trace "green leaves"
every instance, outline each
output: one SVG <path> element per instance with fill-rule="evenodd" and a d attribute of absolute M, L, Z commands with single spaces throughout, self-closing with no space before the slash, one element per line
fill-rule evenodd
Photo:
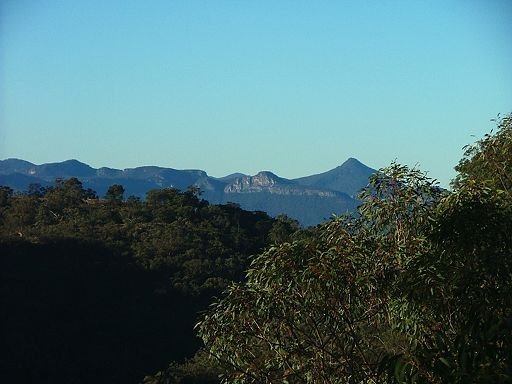
<path fill-rule="evenodd" d="M 225 366 L 225 382 L 355 383 L 372 382 L 426 383 L 505 382 L 510 379 L 512 349 L 512 205 L 505 173 L 510 174 L 510 116 L 499 122 L 500 129 L 495 136 L 488 136 L 467 152 L 459 168 L 462 173 L 457 179 L 455 192 L 444 191 L 422 172 L 394 163 L 373 177 L 361 196 L 362 204 L 357 218 L 342 217 L 326 223 L 288 243 L 273 247 L 254 259 L 247 273 L 247 282 L 231 287 L 197 325 L 207 350 Z"/>
<path fill-rule="evenodd" d="M 495 134 L 486 134 L 484 138 L 473 145 L 465 147 L 464 157 L 455 168 L 459 173 L 452 184 L 457 189 L 464 186 L 467 182 L 472 180 L 490 187 L 496 191 L 503 191 L 510 195 L 512 194 L 512 113 L 504 117 L 498 116 L 496 120 L 497 130 Z"/>
<path fill-rule="evenodd" d="M 341 218 L 323 225 L 310 237 L 271 248 L 253 261 L 247 273 L 248 283 L 231 288 L 226 295 L 201 322 L 198 328 L 207 348 L 229 368 L 228 378 L 236 378 L 242 382 L 252 382 L 254 376 L 264 381 L 285 380 L 292 382 L 329 382 L 364 381 L 377 378 L 380 360 L 389 353 L 378 335 L 385 331 L 392 310 L 390 297 L 397 273 L 403 260 L 399 257 L 400 247 L 395 238 L 395 229 L 390 219 L 380 220 L 387 207 L 383 198 L 389 191 L 381 179 L 375 179 L 375 194 L 368 198 L 368 204 L 364 205 L 360 219 Z M 429 203 L 434 199 L 426 196 L 427 188 L 423 188 L 407 201 L 395 189 L 394 204 L 414 219 L 409 211 L 412 203 L 419 205 L 418 196 Z M 401 177 L 409 174 L 402 167 L 399 183 L 405 184 Z M 411 240 L 415 234 L 411 230 L 408 235 Z"/>

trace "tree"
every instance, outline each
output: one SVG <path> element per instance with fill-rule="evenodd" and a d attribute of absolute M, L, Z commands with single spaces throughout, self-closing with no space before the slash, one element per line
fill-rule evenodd
<path fill-rule="evenodd" d="M 422 229 L 429 226 L 429 208 L 439 198 L 439 190 L 433 182 L 417 171 L 394 165 L 373 179 L 371 187 L 365 192 L 360 218 L 342 217 L 321 226 L 314 236 L 273 247 L 255 259 L 247 273 L 248 281 L 243 284 L 234 284 L 198 325 L 199 332 L 211 354 L 221 361 L 227 370 L 227 379 L 243 383 L 256 382 L 325 383 L 377 381 L 381 374 L 381 362 L 398 350 L 411 348 L 411 341 L 397 330 L 408 325 L 395 321 L 394 314 L 404 308 L 399 298 L 394 297 L 394 284 L 413 256 L 423 252 L 426 246 Z"/>
<path fill-rule="evenodd" d="M 453 183 L 454 188 L 459 188 L 471 181 L 477 181 L 485 183 L 488 186 L 512 194 L 512 113 L 502 118 L 499 116 L 495 121 L 497 126 L 497 130 L 495 134 L 491 133 L 485 135 L 483 139 L 476 142 L 475 144 L 466 146 L 463 158 L 456 167 L 458 174 Z"/>
<path fill-rule="evenodd" d="M 4 207 L 8 205 L 12 199 L 14 193 L 13 189 L 7 186 L 0 186 L 0 207 Z"/>
<path fill-rule="evenodd" d="M 488 134 L 474 145 L 467 147 L 463 158 L 455 168 L 459 173 L 453 183 L 454 191 L 443 199 L 435 211 L 434 226 L 431 237 L 432 248 L 428 258 L 419 258 L 410 266 L 415 272 L 403 281 L 408 288 L 410 300 L 421 306 L 423 311 L 430 313 L 432 331 L 426 336 L 416 352 L 414 364 L 418 371 L 428 372 L 433 377 L 438 376 L 449 382 L 512 382 L 512 297 L 512 193 L 512 114 L 496 120 L 497 130 L 495 134 Z"/>
<path fill-rule="evenodd" d="M 276 217 L 276 220 L 272 226 L 269 235 L 271 242 L 275 244 L 279 244 L 290 240 L 292 235 L 300 229 L 300 225 L 298 221 L 289 217 L 286 215 L 280 215 Z"/>
<path fill-rule="evenodd" d="M 499 121 L 499 132 L 478 143 L 478 149 L 466 154 L 461 163 L 453 192 L 444 191 L 419 171 L 395 164 L 378 172 L 361 195 L 362 203 L 357 217 L 342 217 L 322 225 L 312 235 L 273 247 L 254 259 L 247 273 L 247 282 L 232 285 L 202 318 L 197 327 L 206 349 L 225 369 L 224 382 L 251 383 L 371 383 L 510 382 L 512 375 L 512 203 L 506 172 L 511 169 L 512 157 L 508 155 L 512 142 L 509 117 Z"/>
<path fill-rule="evenodd" d="M 30 183 L 28 187 L 27 195 L 37 197 L 43 197 L 46 193 L 47 192 L 47 188 L 38 183 Z"/>
<path fill-rule="evenodd" d="M 410 305 L 415 306 L 422 315 L 419 323 L 423 324 L 424 330 L 416 337 L 417 345 L 412 356 L 401 355 L 398 365 L 410 368 L 410 374 L 444 382 L 461 383 L 503 383 L 512 381 L 512 278 L 512 202 L 510 197 L 486 186 L 469 183 L 443 198 L 435 211 L 434 224 L 430 237 L 430 250 L 424 256 L 414 259 L 400 283 L 400 290 L 405 293 Z"/>
<path fill-rule="evenodd" d="M 47 189 L 46 196 L 49 203 L 54 205 L 54 208 L 59 209 L 67 207 L 69 208 L 79 206 L 83 200 L 97 198 L 96 193 L 90 189 L 84 189 L 82 182 L 78 178 L 73 177 L 69 179 L 56 179 L 55 186 Z"/>
<path fill-rule="evenodd" d="M 109 202 L 114 203 L 120 203 L 122 202 L 124 198 L 124 194 L 125 190 L 123 186 L 118 184 L 112 184 L 108 189 L 106 193 L 105 197 Z"/>

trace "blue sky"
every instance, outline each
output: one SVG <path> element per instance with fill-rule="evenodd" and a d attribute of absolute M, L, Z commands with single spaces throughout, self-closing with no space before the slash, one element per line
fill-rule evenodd
<path fill-rule="evenodd" d="M 291 178 L 330 170 L 352 156 L 377 169 L 395 161 L 420 167 L 446 186 L 465 145 L 493 129 L 492 118 L 512 111 L 512 0 L 414 1 L 44 1 L 3 0 L 0 4 L 0 159 L 12 157 L 22 158 L 38 164 L 76 158 L 95 167 L 106 166 L 121 168 L 149 165 L 206 170 L 210 175 L 221 176 L 237 171 L 253 175 L 260 170 L 271 170 L 281 176 Z"/>

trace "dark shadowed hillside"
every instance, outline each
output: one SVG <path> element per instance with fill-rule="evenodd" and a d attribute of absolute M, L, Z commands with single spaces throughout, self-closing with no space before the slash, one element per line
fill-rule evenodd
<path fill-rule="evenodd" d="M 0 373 L 0 383 L 141 383 L 144 377 L 165 368 L 170 361 L 190 358 L 200 345 L 193 328 L 199 313 L 231 282 L 242 280 L 251 257 L 270 245 L 288 239 L 299 227 L 290 220 L 273 219 L 264 213 L 246 211 L 233 204 L 213 205 L 199 198 L 193 190 L 180 192 L 175 189 L 161 189 L 148 192 L 146 200 L 121 200 L 122 191 L 112 189 L 107 199 L 98 199 L 75 178 L 59 181 L 49 189 L 31 189 L 31 193 L 16 196 L 9 187 L 0 187 Z"/>

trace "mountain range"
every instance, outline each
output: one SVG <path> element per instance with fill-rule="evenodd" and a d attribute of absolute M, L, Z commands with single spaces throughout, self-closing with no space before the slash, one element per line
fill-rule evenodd
<path fill-rule="evenodd" d="M 246 210 L 263 211 L 273 216 L 284 214 L 299 221 L 304 226 L 315 225 L 330 218 L 334 214 L 339 214 L 354 211 L 358 205 L 357 194 L 368 183 L 368 177 L 377 171 L 350 157 L 341 165 L 324 173 L 293 179 L 282 178 L 269 171 L 262 171 L 253 176 L 237 173 L 218 178 L 212 177 L 202 170 L 179 170 L 154 166 L 146 166 L 121 170 L 106 167 L 94 168 L 77 160 L 69 160 L 61 162 L 36 165 L 25 160 L 13 159 L 0 160 L 0 185 L 7 186 L 19 192 L 27 191 L 30 184 L 36 183 L 45 186 L 53 185 L 56 178 L 65 178 L 76 177 L 82 182 L 84 187 L 94 189 L 100 196 L 104 196 L 109 186 L 119 184 L 125 188 L 125 196 L 134 196 L 144 198 L 147 191 L 162 188 L 175 188 L 184 190 L 191 186 L 197 186 L 202 192 L 201 197 L 215 204 L 236 203 Z"/>

